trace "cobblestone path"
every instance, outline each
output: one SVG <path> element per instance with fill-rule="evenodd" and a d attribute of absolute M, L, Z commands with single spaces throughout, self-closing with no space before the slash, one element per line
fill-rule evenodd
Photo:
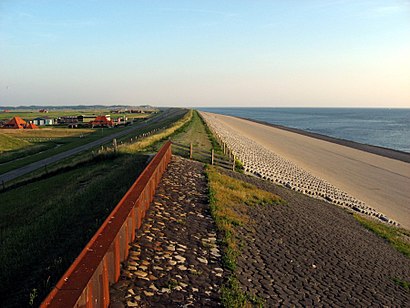
<path fill-rule="evenodd" d="M 263 206 L 249 208 L 248 214 L 254 221 L 239 230 L 244 243 L 241 253 L 238 259 L 237 276 L 244 290 L 265 300 L 265 307 L 313 306 L 356 307 L 384 306 L 389 307 L 410 307 L 410 291 L 399 285 L 399 281 L 410 281 L 410 260 L 394 249 L 386 242 L 361 226 L 352 216 L 340 208 L 258 179 L 227 171 L 228 175 L 235 177 L 277 194 L 287 201 L 287 205 Z"/>
<path fill-rule="evenodd" d="M 206 178 L 203 173 L 203 165 L 174 156 L 158 187 L 156 194 L 141 228 L 137 233 L 136 239 L 131 248 L 129 259 L 124 264 L 119 282 L 111 287 L 111 307 L 163 307 L 218 306 L 220 302 L 219 297 L 219 289 L 222 283 L 223 275 L 220 252 L 216 244 L 217 240 L 216 228 L 209 212 Z"/>

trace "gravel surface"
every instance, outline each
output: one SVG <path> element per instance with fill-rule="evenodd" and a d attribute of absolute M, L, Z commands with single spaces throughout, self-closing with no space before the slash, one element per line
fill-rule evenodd
<path fill-rule="evenodd" d="M 349 213 L 338 207 L 330 204 L 275 185 L 259 179 L 227 171 L 228 175 L 240 179 L 277 194 L 287 201 L 286 205 L 264 206 L 252 207 L 248 213 L 254 222 L 239 229 L 245 244 L 238 260 L 237 275 L 243 289 L 264 299 L 266 307 L 279 306 L 333 306 L 346 307 L 373 306 L 410 307 L 410 291 L 398 285 L 393 279 L 410 282 L 410 260 L 395 250 L 386 242 L 361 226 Z"/>
<path fill-rule="evenodd" d="M 111 307 L 194 307 L 219 306 L 219 289 L 221 285 L 224 273 L 220 261 L 220 252 L 216 244 L 217 238 L 215 226 L 209 212 L 206 178 L 203 173 L 203 164 L 179 158 L 174 156 L 158 187 L 156 194 L 141 228 L 137 233 L 137 237 L 133 244 L 128 261 L 124 263 L 120 280 L 111 289 Z"/>

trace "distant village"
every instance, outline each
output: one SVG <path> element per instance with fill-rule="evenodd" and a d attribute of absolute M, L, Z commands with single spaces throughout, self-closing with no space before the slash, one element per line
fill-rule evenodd
<path fill-rule="evenodd" d="M 62 126 L 70 128 L 99 128 L 104 127 L 109 128 L 113 127 L 130 125 L 135 119 L 133 118 L 129 120 L 126 114 L 134 114 L 153 113 L 158 111 L 154 109 L 129 109 L 124 108 L 111 110 L 109 114 L 99 115 L 75 115 L 55 117 L 50 117 L 45 114 L 50 112 L 46 109 L 41 109 L 37 111 L 46 115 L 32 119 L 23 119 L 18 116 L 16 116 L 6 121 L 0 121 L 0 129 L 37 129 L 42 126 Z M 8 113 L 10 110 L 3 110 L 2 113 Z M 111 117 L 111 114 L 116 115 Z"/>

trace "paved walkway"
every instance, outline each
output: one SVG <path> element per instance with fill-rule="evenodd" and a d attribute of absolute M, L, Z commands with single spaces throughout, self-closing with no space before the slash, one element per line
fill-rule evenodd
<path fill-rule="evenodd" d="M 174 156 L 160 184 L 142 227 L 138 232 L 128 260 L 123 267 L 120 281 L 111 288 L 111 307 L 161 307 L 218 306 L 220 302 L 219 297 L 219 289 L 222 285 L 223 273 L 220 253 L 216 244 L 217 238 L 215 225 L 210 215 L 207 197 L 207 186 L 206 179 L 203 173 L 203 165 Z"/>

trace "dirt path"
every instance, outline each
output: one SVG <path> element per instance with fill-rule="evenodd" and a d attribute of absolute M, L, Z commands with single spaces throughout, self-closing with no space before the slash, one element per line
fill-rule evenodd
<path fill-rule="evenodd" d="M 120 281 L 111 288 L 111 307 L 180 307 L 185 305 L 206 307 L 219 305 L 219 289 L 222 283 L 223 271 L 221 267 L 219 250 L 216 244 L 217 238 L 215 226 L 209 212 L 207 192 L 207 184 L 202 164 L 180 158 L 174 156 L 158 188 L 153 202 L 132 246 L 129 259 L 124 265 L 121 275 Z"/>
<path fill-rule="evenodd" d="M 168 109 L 160 115 L 151 119 L 146 122 L 140 124 L 132 125 L 129 129 L 107 136 L 84 145 L 78 147 L 52 156 L 27 165 L 2 174 L 0 176 L 0 183 L 9 181 L 41 168 L 42 168 L 46 165 L 52 164 L 69 157 L 84 151 L 107 143 L 111 141 L 115 138 L 118 138 L 126 135 L 136 130 L 141 129 L 147 126 L 165 119 L 175 115 L 178 109 Z"/>
<path fill-rule="evenodd" d="M 347 307 L 372 306 L 407 307 L 410 301 L 410 291 L 398 285 L 397 281 L 410 281 L 410 260 L 395 250 L 383 240 L 359 225 L 350 214 L 338 207 L 272 184 L 268 182 L 231 172 L 226 173 L 231 176 L 240 179 L 277 194 L 287 201 L 287 205 L 265 206 L 252 207 L 248 213 L 254 223 L 240 228 L 240 233 L 245 242 L 238 261 L 237 276 L 244 290 L 265 299 L 266 307 L 288 306 L 332 306 Z"/>

